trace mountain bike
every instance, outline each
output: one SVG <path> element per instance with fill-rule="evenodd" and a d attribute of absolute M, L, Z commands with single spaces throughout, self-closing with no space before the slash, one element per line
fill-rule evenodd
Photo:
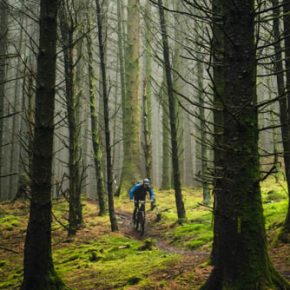
<path fill-rule="evenodd" d="M 146 202 L 142 200 L 139 201 L 135 201 L 135 207 L 134 211 L 133 218 L 134 227 L 136 231 L 140 232 L 140 236 L 144 234 L 145 226 L 145 204 Z"/>

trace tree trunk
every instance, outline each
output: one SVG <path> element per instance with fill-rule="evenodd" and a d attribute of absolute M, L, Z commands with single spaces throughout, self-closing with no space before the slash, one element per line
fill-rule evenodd
<path fill-rule="evenodd" d="M 198 91 L 199 107 L 200 129 L 200 135 L 201 157 L 200 155 L 201 161 L 201 177 L 203 192 L 203 203 L 205 204 L 209 204 L 210 202 L 210 195 L 207 169 L 208 169 L 207 145 L 206 122 L 205 112 L 204 105 L 203 82 L 204 72 L 203 68 L 203 64 L 201 61 L 201 56 L 202 55 L 198 54 L 197 67 L 197 73 L 198 85 L 199 93 Z"/>
<path fill-rule="evenodd" d="M 19 164 L 20 160 L 19 159 L 20 146 L 18 140 L 18 134 L 20 127 L 20 119 L 18 114 L 13 117 L 12 123 L 12 127 L 11 152 L 13 152 L 10 157 L 10 161 L 9 172 L 11 173 L 18 172 Z M 22 59 L 19 57 L 17 61 L 16 74 L 16 79 L 14 91 L 14 109 L 15 113 L 21 112 L 21 101 L 20 96 L 24 94 L 22 93 L 23 85 L 23 80 L 20 79 L 20 75 L 22 72 Z M 10 177 L 9 182 L 9 199 L 15 199 L 17 192 L 17 187 L 19 183 L 19 172 L 18 175 Z M 23 37 L 23 29 L 21 28 L 19 37 L 18 48 L 19 52 L 22 53 L 24 40 Z M 24 22 L 22 14 L 19 21 L 22 28 Z"/>
<path fill-rule="evenodd" d="M 168 98 L 166 95 L 166 89 L 165 82 L 167 81 L 163 81 L 160 90 L 160 101 L 161 99 L 163 113 L 162 114 L 162 174 L 161 189 L 166 190 L 170 189 L 171 187 L 171 183 L 170 176 L 171 178 L 170 169 L 170 141 L 169 137 L 170 127 L 169 123 L 168 104 Z M 165 75 L 164 73 L 164 77 L 165 79 Z"/>
<path fill-rule="evenodd" d="M 213 150 L 214 154 L 214 171 L 213 182 L 214 212 L 219 212 L 219 205 L 217 201 L 217 196 L 219 191 L 218 182 L 223 173 L 224 165 L 223 159 L 224 157 L 224 153 L 222 149 L 224 141 L 223 139 L 224 133 L 224 117 L 223 110 L 224 112 L 223 100 L 225 80 L 223 76 L 224 74 L 224 37 L 222 25 L 222 21 L 223 9 L 220 0 L 213 0 L 212 6 L 213 14 L 212 22 L 213 24 L 212 50 L 213 68 L 213 88 L 214 100 L 213 98 L 214 106 L 214 146 Z M 211 257 L 214 264 L 218 254 L 218 234 L 216 225 L 214 222 L 214 236 Z"/>
<path fill-rule="evenodd" d="M 122 120 L 123 132 L 123 137 L 125 137 L 126 128 L 126 118 L 124 117 L 127 99 L 126 94 L 126 73 L 125 68 L 126 70 L 125 55 L 125 50 L 124 52 L 125 47 L 124 42 L 125 34 L 123 9 L 124 9 L 122 1 L 117 1 L 117 11 L 118 23 L 117 21 L 118 29 L 118 53 L 119 65 L 120 75 L 121 95 L 121 99 L 123 114 Z M 124 175 L 124 170 L 122 170 L 120 178 L 120 181 L 118 189 L 116 191 L 115 195 L 118 196 L 120 195 L 122 188 L 123 179 Z M 123 151 L 125 152 L 125 141 L 124 139 L 123 149 L 124 147 Z"/>
<path fill-rule="evenodd" d="M 172 78 L 173 86 L 174 90 L 180 93 L 184 93 L 182 81 L 179 75 L 183 75 L 183 71 L 185 64 L 180 56 L 183 52 L 184 35 L 180 32 L 186 29 L 181 14 L 177 13 L 174 16 L 174 42 L 172 60 Z M 186 145 L 184 136 L 185 132 L 185 111 L 179 106 L 177 98 L 174 98 L 176 111 L 176 120 L 177 140 L 178 148 L 179 162 L 180 180 L 184 182 L 185 178 L 185 171 L 184 173 L 185 165 L 185 158 L 184 154 Z M 182 10 L 182 1 L 175 1 L 168 1 L 172 3 L 173 8 L 176 12 Z M 168 19 L 165 14 L 165 22 L 170 23 Z M 168 3 L 164 2 L 165 6 L 168 6 Z"/>
<path fill-rule="evenodd" d="M 6 70 L 6 62 L 7 44 L 8 22 L 8 8 L 6 2 L 1 2 L 0 5 L 0 117 L 4 117 L 4 108 L 5 92 Z M 0 175 L 1 177 L 2 173 L 2 168 L 3 164 L 2 159 L 2 155 L 3 133 L 4 135 L 3 128 L 3 119 L 0 119 Z M 2 178 L 0 177 L 0 198 L 2 195 Z"/>
<path fill-rule="evenodd" d="M 152 55 L 151 42 L 152 44 L 151 28 L 150 24 L 148 20 L 151 14 L 150 4 L 148 1 L 145 7 L 145 15 L 144 19 L 146 23 L 145 41 L 146 45 L 145 50 L 145 77 L 144 82 L 143 105 L 143 115 L 144 137 L 144 145 L 145 167 L 146 177 L 152 180 L 152 123 L 151 119 L 152 117 L 151 112 L 152 114 L 151 102 L 152 90 L 151 85 L 152 63 Z"/>
<path fill-rule="evenodd" d="M 88 60 L 88 75 L 90 98 L 90 105 L 91 125 L 92 139 L 94 155 L 94 159 L 96 175 L 97 187 L 98 200 L 99 208 L 99 216 L 105 215 L 106 211 L 105 200 L 105 194 L 104 181 L 102 167 L 102 162 L 99 135 L 98 121 L 97 110 L 97 102 L 96 97 L 94 91 L 95 91 L 93 83 L 94 81 L 93 57 L 92 48 L 92 42 L 90 33 L 88 33 L 87 38 Z"/>
<path fill-rule="evenodd" d="M 254 34 L 254 0 L 235 0 L 232 6 L 227 1 L 221 0 L 220 4 L 223 12 L 221 16 L 223 20 L 221 32 L 225 34 L 224 41 L 223 75 L 224 79 L 223 101 L 225 108 L 223 115 L 224 119 L 223 125 L 225 134 L 223 135 L 224 141 L 222 148 L 224 153 L 223 164 L 223 174 L 216 182 L 216 202 L 218 206 L 215 210 L 215 235 L 216 247 L 213 271 L 203 289 L 212 289 L 216 290 L 229 289 L 241 290 L 248 289 L 288 289 L 287 282 L 280 277 L 274 269 L 268 257 L 260 188 L 259 184 L 260 176 L 258 145 L 258 116 L 256 104 L 256 54 Z"/>
<path fill-rule="evenodd" d="M 32 192 L 30 208 L 30 214 L 25 244 L 24 257 L 24 279 L 21 288 L 23 290 L 43 290 L 62 289 L 63 285 L 61 281 L 56 275 L 53 264 L 51 250 L 51 181 L 53 146 L 54 120 L 55 73 L 56 62 L 57 8 L 57 0 L 41 0 L 40 17 L 40 38 L 38 59 L 37 66 L 37 78 L 35 132 L 33 146 L 32 187 Z"/>
<path fill-rule="evenodd" d="M 287 242 L 290 242 L 290 180 L 290 2 L 287 0 L 283 0 L 283 4 L 284 18 L 283 16 L 284 24 L 285 53 L 286 77 L 286 90 L 287 94 L 286 96 L 287 100 L 283 99 L 280 101 L 281 115 L 282 135 L 284 151 L 284 159 L 286 175 L 288 190 L 288 206 L 287 213 L 280 236 L 280 240 Z M 283 76 L 276 75 L 282 80 Z M 277 23 L 278 20 L 274 21 Z"/>
<path fill-rule="evenodd" d="M 113 181 L 112 161 L 111 150 L 110 131 L 110 127 L 109 118 L 110 120 L 109 111 L 109 97 L 107 89 L 107 79 L 105 57 L 105 43 L 103 39 L 103 26 L 102 19 L 103 15 L 99 1 L 100 0 L 96 0 L 97 16 L 98 37 L 99 45 L 99 51 L 100 63 L 102 86 L 102 95 L 104 106 L 104 117 L 106 149 L 107 184 L 109 208 L 111 227 L 111 231 L 118 231 L 118 227 L 114 207 Z"/>
<path fill-rule="evenodd" d="M 164 66 L 166 74 L 167 89 L 168 97 L 168 102 L 170 125 L 171 140 L 172 152 L 172 157 L 173 177 L 175 192 L 176 207 L 177 209 L 178 222 L 181 223 L 185 221 L 186 217 L 182 194 L 180 178 L 179 165 L 178 149 L 177 140 L 176 115 L 176 101 L 174 97 L 174 90 L 173 86 L 171 68 L 169 52 L 168 39 L 167 33 L 165 15 L 164 17 L 163 0 L 158 0 L 159 11 L 160 19 L 160 23 L 162 38 L 163 52 L 164 62 Z"/>
<path fill-rule="evenodd" d="M 127 39 L 127 45 L 125 53 L 126 66 L 125 70 L 126 74 L 126 99 L 123 109 L 123 116 L 124 120 L 123 127 L 124 149 L 123 174 L 123 186 L 127 189 L 131 184 L 133 178 L 133 182 L 141 178 L 141 173 L 140 126 L 139 91 L 139 66 L 140 26 L 139 4 L 139 0 L 128 0 Z"/>
<path fill-rule="evenodd" d="M 75 90 L 75 75 L 74 52 L 74 30 L 73 23 L 70 23 L 71 19 L 68 9 L 66 9 L 66 5 L 63 1 L 62 7 L 60 10 L 60 28 L 62 40 L 64 58 L 65 80 L 66 93 L 65 93 L 68 117 L 69 143 L 69 162 L 68 166 L 69 170 L 69 228 L 68 230 L 70 235 L 74 235 L 81 226 L 83 222 L 81 199 L 81 181 L 80 166 L 81 162 L 80 145 L 80 125 L 78 122 L 78 107 L 79 103 L 76 97 Z"/>

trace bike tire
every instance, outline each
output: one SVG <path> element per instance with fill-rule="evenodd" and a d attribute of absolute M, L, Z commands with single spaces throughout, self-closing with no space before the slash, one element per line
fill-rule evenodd
<path fill-rule="evenodd" d="M 140 210 L 138 219 L 140 228 L 139 230 L 141 237 L 144 233 L 145 227 L 145 212 L 141 211 Z"/>

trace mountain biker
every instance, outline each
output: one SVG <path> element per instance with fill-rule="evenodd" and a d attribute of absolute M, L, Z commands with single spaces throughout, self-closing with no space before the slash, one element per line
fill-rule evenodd
<path fill-rule="evenodd" d="M 155 206 L 155 195 L 153 190 L 150 185 L 150 180 L 147 178 L 146 178 L 141 182 L 136 183 L 131 189 L 130 192 L 130 199 L 132 202 L 134 198 L 134 205 L 133 220 L 138 209 L 139 207 L 139 202 L 141 201 L 145 201 L 146 199 L 146 194 L 149 193 L 151 204 L 151 208 L 152 210 Z"/>

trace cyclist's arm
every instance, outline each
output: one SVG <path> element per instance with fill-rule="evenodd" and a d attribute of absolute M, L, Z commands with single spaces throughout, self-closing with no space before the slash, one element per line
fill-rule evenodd
<path fill-rule="evenodd" d="M 136 190 L 140 185 L 141 184 L 135 184 L 131 189 L 129 194 L 130 196 L 130 200 L 133 200 L 134 194 Z"/>
<path fill-rule="evenodd" d="M 150 186 L 149 190 L 150 198 L 151 201 L 155 200 L 155 194 L 152 188 Z"/>

